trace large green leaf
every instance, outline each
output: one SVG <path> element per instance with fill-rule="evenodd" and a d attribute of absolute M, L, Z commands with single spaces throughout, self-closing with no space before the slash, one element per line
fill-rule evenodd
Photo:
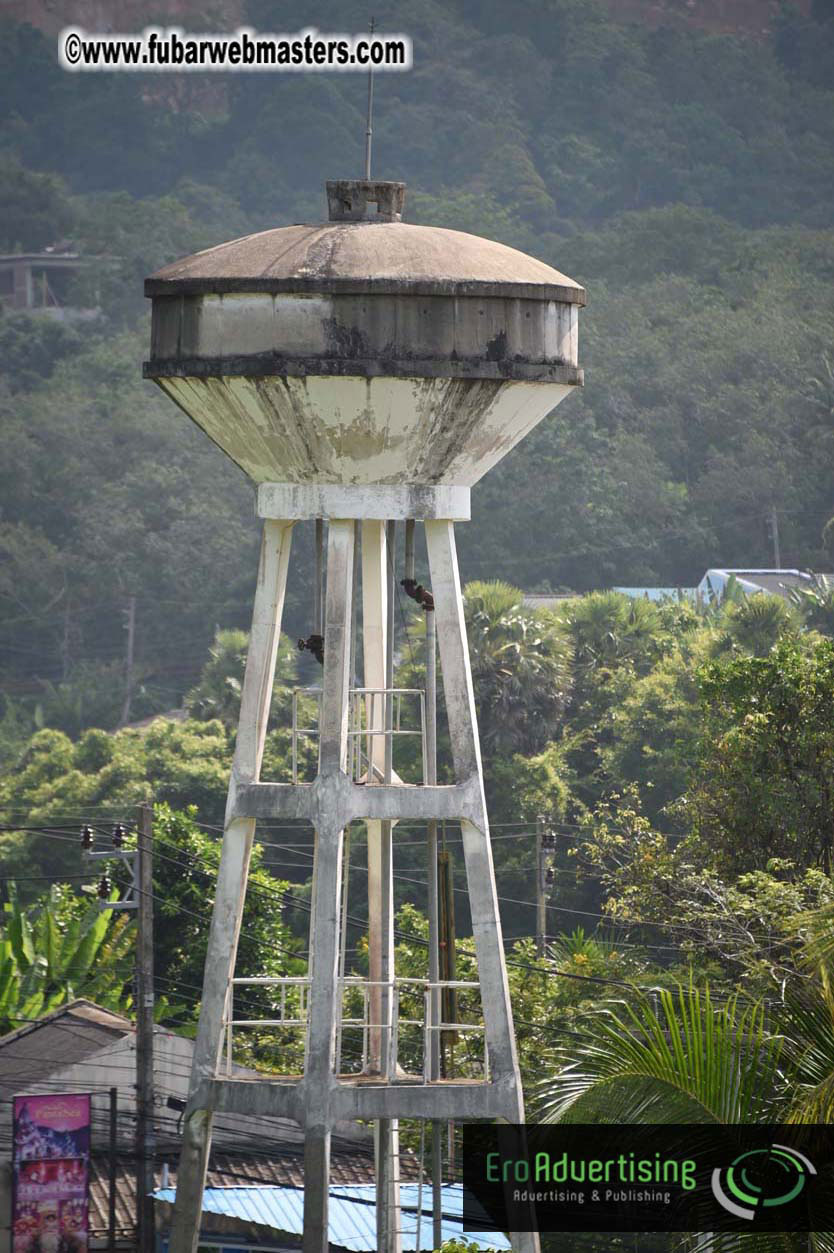
<path fill-rule="evenodd" d="M 628 1122 L 705 1122 L 728 1123 L 764 1120 L 775 1111 L 781 1084 L 780 1058 L 783 1042 L 768 1031 L 763 1008 L 758 1004 L 743 1009 L 736 997 L 716 1008 L 707 990 L 682 987 L 639 995 L 633 1004 L 624 1002 L 600 1006 L 586 1019 L 579 1040 L 557 1051 L 555 1074 L 540 1085 L 537 1095 L 538 1115 L 545 1121 L 599 1119 Z"/>
<path fill-rule="evenodd" d="M 86 906 L 63 885 L 54 885 L 46 895 L 24 909 L 14 897 L 4 908 L 0 933 L 0 1035 L 82 994 L 116 1009 L 124 1008 L 124 991 L 129 975 L 134 929 L 130 916 L 99 909 L 97 901 Z M 114 889 L 110 899 L 117 900 L 118 892 Z"/>
<path fill-rule="evenodd" d="M 66 977 L 77 982 L 87 975 L 96 959 L 113 920 L 112 914 L 105 910 L 99 910 L 97 904 L 92 904 L 84 917 L 81 928 L 82 934 L 81 940 L 66 966 Z M 111 892 L 109 900 L 117 900 L 119 894 L 115 887 Z"/>
<path fill-rule="evenodd" d="M 11 944 L 18 964 L 24 969 L 35 961 L 35 946 L 33 941 L 31 924 L 26 914 L 21 908 L 16 899 L 12 898 L 4 907 L 3 925 L 5 933 Z"/>

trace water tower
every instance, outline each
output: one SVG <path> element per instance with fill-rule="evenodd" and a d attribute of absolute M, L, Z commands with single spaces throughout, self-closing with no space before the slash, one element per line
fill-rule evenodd
<path fill-rule="evenodd" d="M 577 365 L 577 323 L 583 288 L 551 267 L 516 250 L 469 234 L 403 223 L 404 184 L 366 180 L 327 183 L 328 222 L 288 226 L 228 242 L 167 266 L 145 282 L 153 303 L 151 359 L 144 370 L 256 484 L 263 539 L 180 1164 L 171 1253 L 192 1253 L 196 1247 L 214 1110 L 289 1117 L 305 1127 L 304 1250 L 326 1251 L 330 1144 L 333 1126 L 345 1119 L 378 1120 L 379 1248 L 397 1248 L 396 1119 L 522 1121 L 524 1116 L 490 844 L 453 523 L 470 518 L 470 488 L 583 380 Z M 391 825 L 398 820 L 448 821 L 460 822 L 482 1000 L 486 1063 L 479 1080 L 442 1078 L 436 1063 L 443 990 L 435 969 L 425 990 L 425 1062 L 422 1075 L 405 1074 L 397 1059 L 399 984 L 394 965 Z M 256 819 L 310 821 L 315 831 L 309 974 L 294 1011 L 306 1031 L 304 1074 L 241 1080 L 222 1062 L 223 1044 L 234 1023 L 235 958 Z M 394 527 L 423 522 L 456 782 L 439 786 L 430 765 L 419 783 L 403 784 L 392 767 L 392 623 Z M 316 780 L 273 783 L 260 778 L 293 526 L 305 518 L 327 527 L 324 617 L 313 633 L 324 637 Z M 361 1073 L 346 1074 L 339 1055 L 346 980 L 342 969 L 344 832 L 352 821 L 367 822 L 371 968 L 364 998 L 367 1048 Z M 356 545 L 360 535 L 363 675 L 358 707 L 351 690 Z M 518 1235 L 515 1248 L 537 1250 L 537 1236 Z"/>

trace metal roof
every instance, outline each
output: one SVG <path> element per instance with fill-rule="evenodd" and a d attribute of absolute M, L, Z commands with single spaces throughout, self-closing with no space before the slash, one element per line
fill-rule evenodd
<path fill-rule="evenodd" d="M 664 600 L 695 599 L 695 588 L 689 587 L 641 587 L 615 586 L 611 590 L 633 599 L 643 599 L 654 602 L 659 602 Z"/>
<path fill-rule="evenodd" d="M 233 1188 L 207 1188 L 204 1194 L 203 1212 L 237 1220 L 244 1225 L 291 1235 L 303 1235 L 303 1189 L 283 1187 L 237 1187 Z M 331 1245 L 358 1253 L 377 1250 L 375 1195 L 375 1184 L 331 1186 L 329 1212 L 329 1241 Z M 510 1241 L 501 1232 L 466 1232 L 463 1216 L 464 1192 L 462 1184 L 443 1184 L 443 1241 L 464 1236 L 482 1248 L 511 1249 Z M 402 1248 L 417 1251 L 417 1218 L 418 1184 L 401 1184 L 402 1228 Z M 431 1184 L 423 1184 L 419 1249 L 431 1250 L 435 1247 L 432 1235 Z M 157 1201 L 171 1206 L 176 1192 L 171 1188 L 157 1190 L 154 1194 Z M 204 1217 L 203 1227 L 210 1230 L 210 1220 Z M 234 1243 L 227 1227 L 228 1243 Z"/>
<path fill-rule="evenodd" d="M 576 599 L 577 593 L 525 593 L 522 600 L 523 607 L 533 609 L 547 609 L 560 607 L 564 602 Z"/>
<path fill-rule="evenodd" d="M 8 1099 L 13 1094 L 44 1081 L 49 1074 L 83 1060 L 121 1038 L 134 1034 L 135 1028 L 129 1020 L 102 1008 L 87 1000 L 78 999 L 35 1021 L 24 1025 L 0 1039 L 0 1098 Z"/>
<path fill-rule="evenodd" d="M 710 598 L 721 594 L 732 577 L 741 591 L 747 594 L 762 592 L 784 597 L 790 588 L 799 587 L 814 587 L 816 579 L 814 575 L 794 568 L 746 568 L 709 568 L 696 589 L 700 595 Z"/>
<path fill-rule="evenodd" d="M 212 1149 L 207 1177 L 207 1188 L 218 1192 L 250 1190 L 254 1192 L 282 1187 L 294 1191 L 303 1187 L 303 1155 L 282 1144 L 258 1148 L 244 1144 L 238 1152 Z M 338 1141 L 331 1157 L 331 1184 L 334 1189 L 370 1183 L 374 1176 L 374 1157 L 359 1146 L 354 1151 Z M 115 1180 L 116 1226 L 120 1234 L 131 1234 L 135 1231 L 136 1197 L 136 1160 L 122 1151 L 117 1155 Z M 94 1152 L 91 1158 L 90 1177 L 90 1229 L 96 1236 L 107 1230 L 109 1209 L 109 1157 L 104 1153 Z M 159 1149 L 155 1171 L 155 1184 L 160 1188 L 169 1186 L 172 1196 L 176 1186 L 178 1149 L 171 1149 L 171 1158 L 163 1174 L 166 1151 Z M 416 1179 L 419 1173 L 419 1164 L 411 1152 L 401 1154 L 401 1173 L 404 1179 Z"/>
<path fill-rule="evenodd" d="M 515 297 L 585 304 L 585 291 L 579 284 L 545 263 L 504 244 L 454 230 L 395 222 L 331 222 L 317 225 L 294 225 L 268 230 L 230 241 L 174 262 L 154 273 L 145 283 L 145 295 L 258 291 L 279 292 L 316 292 Z"/>

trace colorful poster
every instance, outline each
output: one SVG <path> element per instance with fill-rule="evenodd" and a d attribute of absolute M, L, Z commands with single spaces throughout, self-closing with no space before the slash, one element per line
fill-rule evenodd
<path fill-rule="evenodd" d="M 90 1094 L 20 1095 L 14 1099 L 13 1253 L 86 1253 L 88 1245 L 88 1197 L 90 1150 Z"/>

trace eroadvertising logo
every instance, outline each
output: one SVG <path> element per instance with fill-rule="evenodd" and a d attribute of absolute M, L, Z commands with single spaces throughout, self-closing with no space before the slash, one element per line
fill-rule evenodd
<path fill-rule="evenodd" d="M 774 1208 L 788 1205 L 800 1196 L 809 1176 L 816 1176 L 817 1172 L 810 1159 L 794 1148 L 774 1143 L 767 1149 L 756 1149 L 741 1153 L 725 1170 L 717 1167 L 713 1170 L 711 1184 L 714 1197 L 729 1213 L 749 1221 L 754 1220 L 761 1209 Z"/>
<path fill-rule="evenodd" d="M 557 1232 L 712 1231 L 829 1231 L 834 1229 L 834 1127 L 785 1125 L 537 1125 L 465 1124 L 463 1154 L 466 1229 Z"/>

